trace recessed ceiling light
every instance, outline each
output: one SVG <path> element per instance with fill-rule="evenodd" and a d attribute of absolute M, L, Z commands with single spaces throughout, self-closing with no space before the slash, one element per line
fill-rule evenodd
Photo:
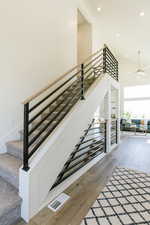
<path fill-rule="evenodd" d="M 98 7 L 97 10 L 99 13 L 101 11 L 101 7 Z"/>
<path fill-rule="evenodd" d="M 116 37 L 119 38 L 121 36 L 120 33 L 116 33 Z"/>
<path fill-rule="evenodd" d="M 145 15 L 144 11 L 142 11 L 138 14 L 142 17 Z"/>

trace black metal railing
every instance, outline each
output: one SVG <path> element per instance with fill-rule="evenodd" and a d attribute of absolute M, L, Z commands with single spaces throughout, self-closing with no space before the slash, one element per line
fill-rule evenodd
<path fill-rule="evenodd" d="M 55 183 L 54 184 L 51 189 L 52 189 L 61 183 L 69 177 L 75 173 L 96 157 L 101 154 L 106 152 L 106 122 L 97 122 L 96 124 L 94 118 L 85 132 L 84 130 L 84 134 L 80 139 L 79 143 L 76 145 L 74 150 L 65 164 L 64 167 L 58 176 Z"/>
<path fill-rule="evenodd" d="M 112 53 L 106 45 L 105 46 L 103 50 L 104 60 L 104 72 L 109 74 L 110 75 L 116 80 L 118 81 L 119 80 L 118 73 L 118 62 Z"/>
<path fill-rule="evenodd" d="M 111 145 L 119 143 L 118 142 L 118 120 L 116 119 L 112 119 L 111 124 Z"/>
<path fill-rule="evenodd" d="M 88 89 L 93 83 L 96 79 L 100 77 L 104 73 L 109 73 L 114 79 L 118 80 L 118 64 L 114 57 L 106 45 L 104 48 L 98 51 L 87 59 L 82 64 L 75 67 L 63 75 L 57 80 L 40 91 L 35 95 L 31 97 L 24 102 L 24 128 L 23 132 L 24 136 L 23 143 L 23 169 L 28 172 L 29 168 L 29 160 L 42 144 L 49 136 L 63 119 L 75 104 L 80 100 L 85 100 L 85 94 Z M 110 61 L 110 64 L 107 62 Z"/>

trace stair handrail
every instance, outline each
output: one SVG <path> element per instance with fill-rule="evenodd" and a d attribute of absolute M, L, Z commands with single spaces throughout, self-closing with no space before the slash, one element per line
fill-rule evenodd
<path fill-rule="evenodd" d="M 76 69 L 80 68 L 82 64 L 84 64 L 100 52 L 101 52 L 103 48 L 100 49 L 88 57 L 83 61 L 79 64 L 75 66 L 74 67 L 63 74 L 61 76 L 51 83 L 47 85 L 43 88 L 34 94 L 23 101 L 22 104 L 24 105 L 31 102 L 32 101 L 42 94 L 50 88 L 66 77 L 66 76 L 72 72 Z"/>

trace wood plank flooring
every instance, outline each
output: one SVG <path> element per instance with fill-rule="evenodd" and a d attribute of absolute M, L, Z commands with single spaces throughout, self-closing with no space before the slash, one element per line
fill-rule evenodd
<path fill-rule="evenodd" d="M 79 225 L 83 218 L 87 213 L 91 205 L 92 205 L 99 194 L 103 189 L 112 173 L 115 166 L 121 166 L 131 168 L 150 173 L 150 137 L 146 136 L 140 136 L 123 136 L 122 142 L 119 147 L 109 154 L 86 173 L 66 190 L 65 193 L 69 194 L 71 197 L 70 199 L 60 211 L 56 213 L 51 212 L 48 208 L 45 208 L 39 213 L 34 217 L 28 225 Z M 13 225 L 25 225 L 25 223 L 21 220 Z"/>

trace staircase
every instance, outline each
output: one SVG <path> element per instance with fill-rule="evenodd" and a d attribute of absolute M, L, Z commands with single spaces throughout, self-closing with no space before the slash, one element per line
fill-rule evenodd
<path fill-rule="evenodd" d="M 20 168 L 22 164 L 22 160 L 19 158 L 13 155 L 13 151 L 12 150 L 12 155 L 9 151 L 11 148 L 8 143 L 8 152 L 5 154 L 1 154 L 0 157 L 0 225 L 8 225 L 13 223 L 11 222 L 15 222 L 20 216 L 20 213 L 21 199 L 18 194 L 19 182 L 19 168 Z"/>
<path fill-rule="evenodd" d="M 7 147 L 7 153 L 5 154 L 1 154 L 0 157 L 0 190 L 3 190 L 0 195 L 1 204 L 0 204 L 2 208 L 0 208 L 0 225 L 7 225 L 12 224 L 12 221 L 16 221 L 20 217 L 20 213 L 21 199 L 18 194 L 19 182 L 19 169 L 22 165 L 23 153 L 23 131 L 20 131 L 20 140 L 13 141 L 6 143 Z M 65 90 L 64 94 L 59 97 L 55 103 L 50 109 L 55 108 L 59 102 L 59 106 L 56 112 L 56 109 L 51 116 L 46 116 L 48 115 L 44 113 L 41 115 L 41 119 L 47 117 L 44 121 L 45 124 L 49 122 L 53 116 L 56 116 L 58 111 L 62 110 L 58 117 L 54 120 L 53 125 L 48 127 L 48 130 L 52 128 L 57 124 L 59 123 L 61 119 L 63 119 L 64 115 L 66 115 L 68 110 L 70 110 L 73 106 L 79 99 L 80 97 L 78 93 L 78 85 L 79 81 L 75 81 L 72 85 Z M 93 79 L 87 79 L 85 83 L 85 90 L 93 83 L 95 78 L 91 78 Z M 64 104 L 65 106 L 68 100 L 67 96 L 69 96 L 69 104 L 62 112 L 63 104 Z M 36 128 L 35 127 L 38 122 L 36 121 L 37 122 L 33 122 L 33 128 Z M 38 129 L 40 131 L 43 127 L 43 122 Z M 47 129 L 43 135 L 47 132 Z M 74 95 L 76 96 L 74 99 Z M 60 104 L 62 102 L 64 103 L 62 104 Z M 37 141 L 36 144 L 38 143 Z"/>
<path fill-rule="evenodd" d="M 7 153 L 0 155 L 0 190 L 2 190 L 0 193 L 0 225 L 12 225 L 21 215 L 21 208 L 22 200 L 18 193 L 19 188 L 21 189 L 23 185 L 19 186 L 19 169 L 23 166 L 22 170 L 24 174 L 29 174 L 32 166 L 32 162 L 39 153 L 43 145 L 51 135 L 55 133 L 56 128 L 58 129 L 67 115 L 75 106 L 80 101 L 86 101 L 86 93 L 100 77 L 107 73 L 116 80 L 118 80 L 118 63 L 106 45 L 105 47 L 97 52 L 87 59 L 80 65 L 77 66 L 62 76 L 56 81 L 45 88 L 24 102 L 24 129 L 20 131 L 20 140 L 17 140 L 6 143 L 7 149 Z M 100 154 L 106 152 L 106 124 L 97 123 L 96 124 L 94 118 L 85 131 L 79 142 L 76 144 L 75 149 L 70 149 L 70 154 L 66 157 L 64 166 L 62 164 L 62 169 L 58 173 L 52 186 L 49 186 L 49 190 L 53 189 L 70 176 L 75 173 Z M 51 170 L 50 165 L 48 170 Z"/>

